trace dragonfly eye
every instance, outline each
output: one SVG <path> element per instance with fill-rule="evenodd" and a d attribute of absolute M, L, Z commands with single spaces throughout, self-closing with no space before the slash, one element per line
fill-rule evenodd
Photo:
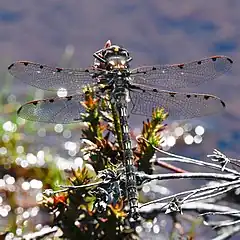
<path fill-rule="evenodd" d="M 122 66 L 123 64 L 123 67 L 126 63 L 126 61 L 125 60 L 121 60 L 120 62 Z"/>
<path fill-rule="evenodd" d="M 112 54 L 113 56 L 113 51 L 112 50 L 108 50 L 108 49 L 104 51 L 103 50 L 102 54 L 105 59 L 111 56 Z"/>
<path fill-rule="evenodd" d="M 122 55 L 126 57 L 129 57 L 129 54 L 127 50 L 122 50 L 121 52 L 121 56 Z"/>
<path fill-rule="evenodd" d="M 116 63 L 116 62 L 112 60 L 110 61 L 109 62 L 109 67 L 111 68 L 115 67 Z"/>

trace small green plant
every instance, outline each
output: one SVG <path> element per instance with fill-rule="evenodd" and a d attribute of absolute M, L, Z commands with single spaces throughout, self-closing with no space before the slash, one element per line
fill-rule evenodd
<path fill-rule="evenodd" d="M 70 185 L 63 191 L 59 190 L 56 194 L 45 196 L 43 203 L 50 213 L 54 215 L 53 225 L 57 226 L 62 230 L 64 238 L 71 239 L 138 239 L 138 234 L 129 225 L 126 208 L 127 202 L 125 191 L 125 185 L 121 183 L 121 178 L 115 179 L 120 181 L 119 191 L 114 183 L 107 182 L 102 185 L 97 184 L 102 181 L 101 177 L 106 170 L 111 173 L 116 174 L 120 171 L 120 177 L 123 166 L 121 143 L 121 132 L 119 124 L 119 119 L 113 105 L 106 99 L 101 99 L 96 98 L 93 89 L 87 88 L 85 91 L 86 98 L 83 104 L 87 112 L 83 116 L 83 121 L 87 124 L 87 128 L 83 130 L 82 138 L 85 143 L 81 150 L 87 157 L 81 169 L 73 170 L 72 175 L 69 179 Z M 147 173 L 152 172 L 152 165 L 150 161 L 155 151 L 152 146 L 159 146 L 161 139 L 160 134 L 164 127 L 162 123 L 167 116 L 160 108 L 153 112 L 152 119 L 143 123 L 142 135 L 152 144 L 141 141 L 137 141 L 137 146 L 133 148 L 134 154 L 134 164 L 139 171 L 143 171 Z M 106 196 L 111 196 L 111 200 L 102 201 L 100 192 L 108 190 Z M 122 177 L 123 182 L 125 177 Z"/>

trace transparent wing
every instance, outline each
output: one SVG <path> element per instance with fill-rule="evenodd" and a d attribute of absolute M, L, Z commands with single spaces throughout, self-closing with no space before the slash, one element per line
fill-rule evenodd
<path fill-rule="evenodd" d="M 80 121 L 81 115 L 82 112 L 86 111 L 80 102 L 85 100 L 85 94 L 81 94 L 79 95 L 75 95 L 66 97 L 58 98 L 54 98 L 41 100 L 37 100 L 29 102 L 21 106 L 17 112 L 19 116 L 27 120 L 43 122 L 50 123 L 60 123 L 64 124 L 71 123 L 78 121 Z"/>
<path fill-rule="evenodd" d="M 163 88 L 168 90 L 172 90 L 189 87 L 193 87 L 201 84 L 208 81 L 212 80 L 230 70 L 233 62 L 231 59 L 225 56 L 212 56 L 214 57 L 207 58 L 200 60 L 183 64 L 168 65 L 164 65 L 140 67 L 132 70 L 132 83 L 147 85 L 152 87 Z"/>
<path fill-rule="evenodd" d="M 29 62 L 25 61 L 19 61 L 9 65 L 8 69 L 11 75 L 21 80 L 25 83 L 44 90 L 56 91 L 60 88 L 64 88 L 70 92 L 75 92 L 81 90 L 82 85 L 91 84 L 97 81 L 91 76 L 98 71 L 90 68 L 82 69 L 68 69 L 56 68 L 45 65 L 42 65 L 38 63 Z"/>
<path fill-rule="evenodd" d="M 173 92 L 161 90 L 152 89 L 148 88 L 148 89 L 140 87 L 138 90 L 134 90 L 130 92 L 131 103 L 132 107 L 131 112 L 134 114 L 140 115 L 151 116 L 153 109 L 157 108 L 157 107 L 166 109 L 164 110 L 169 113 L 169 117 L 176 120 L 193 118 L 198 117 L 204 116 L 212 114 L 219 112 L 225 108 L 225 104 L 222 100 L 215 96 L 206 94 L 188 93 L 183 93 Z"/>

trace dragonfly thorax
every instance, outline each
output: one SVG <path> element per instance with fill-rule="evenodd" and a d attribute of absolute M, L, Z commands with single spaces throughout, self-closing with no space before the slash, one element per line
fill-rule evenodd
<path fill-rule="evenodd" d="M 115 77 L 113 77 L 110 84 L 110 93 L 111 99 L 115 100 L 117 102 L 124 102 L 126 99 L 128 95 L 128 89 L 131 87 L 128 79 L 130 78 L 119 75 L 121 76 Z"/>

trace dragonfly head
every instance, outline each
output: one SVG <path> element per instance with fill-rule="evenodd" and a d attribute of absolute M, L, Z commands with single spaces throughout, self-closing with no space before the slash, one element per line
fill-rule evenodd
<path fill-rule="evenodd" d="M 108 70 L 125 70 L 129 68 L 129 63 L 132 59 L 129 54 L 129 52 L 125 49 L 116 45 L 111 45 L 111 46 L 103 50 L 102 55 L 105 60 L 106 68 Z"/>

